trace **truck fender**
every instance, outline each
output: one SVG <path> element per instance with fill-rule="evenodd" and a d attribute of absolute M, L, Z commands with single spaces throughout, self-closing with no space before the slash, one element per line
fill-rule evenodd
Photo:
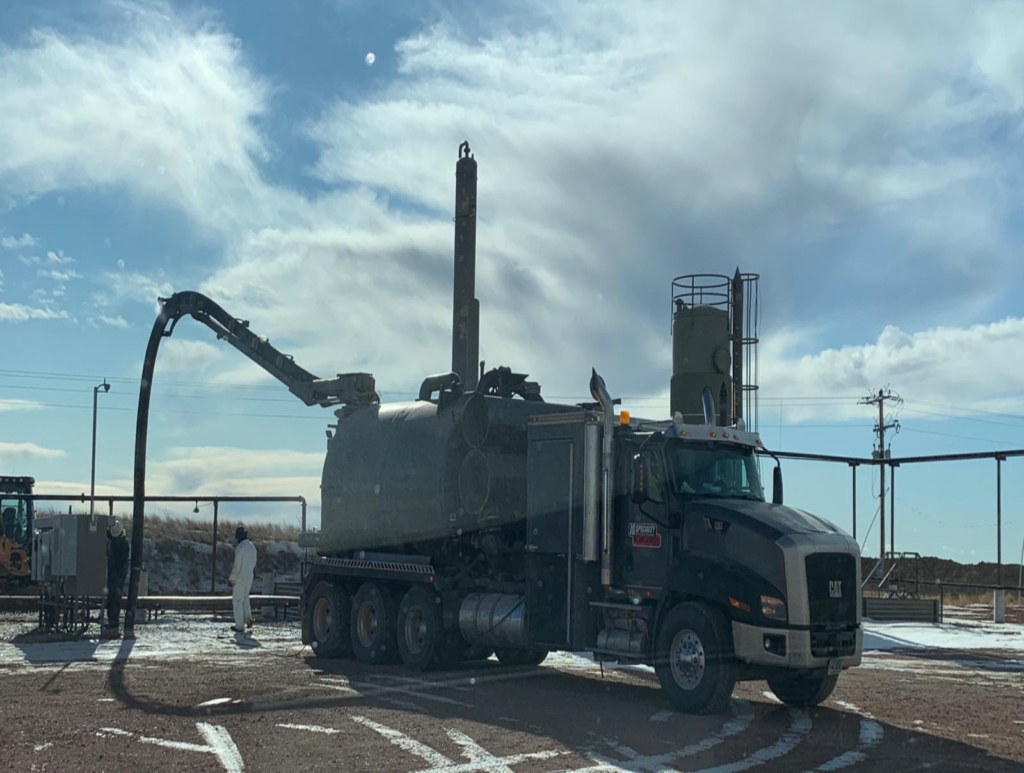
<path fill-rule="evenodd" d="M 671 608 L 684 601 L 701 601 L 722 610 L 728 619 L 751 624 L 764 624 L 760 604 L 760 595 L 772 595 L 785 600 L 785 594 L 756 572 L 740 564 L 715 556 L 686 555 L 672 565 L 669 571 L 664 592 L 659 601 L 656 613 L 655 630 L 659 627 L 664 616 Z M 734 599 L 750 608 L 736 607 L 729 599 Z"/>

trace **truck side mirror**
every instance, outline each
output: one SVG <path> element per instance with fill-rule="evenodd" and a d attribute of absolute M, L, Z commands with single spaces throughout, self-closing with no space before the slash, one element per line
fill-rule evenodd
<path fill-rule="evenodd" d="M 633 490 L 632 497 L 634 504 L 641 505 L 648 501 L 646 485 L 646 470 L 643 462 L 642 455 L 638 453 L 634 456 L 633 471 Z"/>
<path fill-rule="evenodd" d="M 777 465 L 773 470 L 773 492 L 772 503 L 776 505 L 783 505 L 783 481 L 781 469 L 781 466 Z"/>

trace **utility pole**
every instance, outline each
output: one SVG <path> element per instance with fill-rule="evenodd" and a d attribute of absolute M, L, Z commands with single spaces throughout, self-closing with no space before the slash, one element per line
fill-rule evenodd
<path fill-rule="evenodd" d="M 106 393 L 109 392 L 110 386 L 104 378 L 103 383 L 94 387 L 92 438 L 91 486 L 90 484 L 90 528 L 94 530 L 96 525 L 94 509 L 95 485 L 96 450 L 98 394 L 101 389 Z"/>
<path fill-rule="evenodd" d="M 902 405 L 902 398 L 887 387 L 860 400 L 860 404 L 877 405 L 878 411 L 878 419 L 874 431 L 878 438 L 877 447 L 873 450 L 872 458 L 879 461 L 880 479 L 879 506 L 880 542 L 880 566 L 883 578 L 886 570 L 885 563 L 886 550 L 885 545 L 885 465 L 890 457 L 890 453 L 885 444 L 885 431 L 893 428 L 898 434 L 900 425 L 897 419 L 891 416 L 887 419 L 885 415 L 885 402 L 890 401 Z"/>

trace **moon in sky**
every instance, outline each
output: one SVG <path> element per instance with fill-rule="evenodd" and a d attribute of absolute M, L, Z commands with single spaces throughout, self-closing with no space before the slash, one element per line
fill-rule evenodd
<path fill-rule="evenodd" d="M 376 57 L 373 52 L 368 52 L 365 56 L 364 60 L 367 66 L 371 66 L 375 63 Z"/>

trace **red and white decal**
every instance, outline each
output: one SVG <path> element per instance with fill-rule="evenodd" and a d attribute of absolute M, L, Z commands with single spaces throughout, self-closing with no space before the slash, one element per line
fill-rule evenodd
<path fill-rule="evenodd" d="M 633 547 L 642 548 L 651 548 L 656 549 L 662 547 L 662 536 L 655 524 L 651 523 L 644 523 L 630 522 L 628 531 Z"/>

